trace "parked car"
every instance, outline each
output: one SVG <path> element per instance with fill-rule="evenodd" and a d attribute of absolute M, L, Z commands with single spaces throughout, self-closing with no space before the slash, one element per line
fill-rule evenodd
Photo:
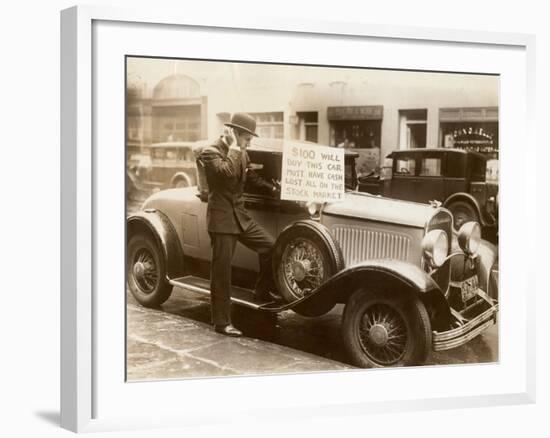
<path fill-rule="evenodd" d="M 487 165 L 486 157 L 479 153 L 455 149 L 434 148 L 432 149 L 411 149 L 394 151 L 386 157 L 393 159 L 390 178 L 382 178 L 378 175 L 366 175 L 359 178 L 359 190 L 394 198 L 420 202 L 439 201 L 453 214 L 455 230 L 459 230 L 464 223 L 471 221 L 479 222 L 483 227 L 494 228 L 498 226 L 498 183 L 486 181 Z"/>
<path fill-rule="evenodd" d="M 179 142 L 171 142 L 155 143 L 149 146 L 150 156 L 150 164 L 149 169 L 142 182 L 148 187 L 161 189 L 187 187 L 197 184 L 197 174 L 195 161 L 192 149 L 193 143 L 189 142 L 177 141 Z"/>
<path fill-rule="evenodd" d="M 497 253 L 495 246 L 480 239 L 480 226 L 475 222 L 466 222 L 453 240 L 451 212 L 439 206 L 391 199 L 352 190 L 357 184 L 354 168 L 355 153 L 346 152 L 348 188 L 343 202 L 319 204 L 282 200 L 245 188 L 246 209 L 276 238 L 273 254 L 273 271 L 279 298 L 271 301 L 257 301 L 252 293 L 258 268 L 257 255 L 239 244 L 234 257 L 232 299 L 234 303 L 261 311 L 274 313 L 291 310 L 305 317 L 316 317 L 327 313 L 338 303 L 345 304 L 342 320 L 342 340 L 352 363 L 360 367 L 379 367 L 423 364 L 431 350 L 445 350 L 464 344 L 496 322 L 498 308 Z M 210 241 L 206 226 L 207 201 L 201 200 L 197 186 L 156 192 L 144 203 L 141 211 L 127 217 L 127 280 L 130 291 L 139 303 L 147 307 L 158 307 L 169 298 L 174 286 L 202 294 L 209 294 Z M 249 150 L 252 166 L 266 179 L 281 179 L 282 144 L 280 140 L 256 139 Z"/>

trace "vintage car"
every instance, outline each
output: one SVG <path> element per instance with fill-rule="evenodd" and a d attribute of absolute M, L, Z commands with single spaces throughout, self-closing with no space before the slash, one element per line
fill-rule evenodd
<path fill-rule="evenodd" d="M 342 340 L 352 363 L 359 367 L 380 367 L 422 364 L 432 350 L 450 349 L 466 343 L 496 322 L 498 305 L 498 260 L 496 247 L 480 239 L 480 226 L 475 222 L 466 222 L 453 239 L 451 212 L 441 206 L 390 199 L 356 191 L 355 154 L 346 152 L 346 176 L 348 189 L 343 202 L 319 204 L 282 200 L 245 187 L 245 200 L 248 211 L 276 238 L 273 254 L 273 270 L 279 299 L 257 302 L 252 291 L 258 269 L 257 255 L 239 244 L 233 262 L 232 302 L 265 312 L 293 311 L 305 317 L 315 317 L 328 313 L 338 302 L 345 305 L 342 318 Z M 158 307 L 169 298 L 174 285 L 199 294 L 209 294 L 210 241 L 206 226 L 207 204 L 196 186 L 157 192 L 144 202 L 142 210 L 127 217 L 127 280 L 130 291 L 139 303 L 147 307 Z M 266 179 L 281 179 L 282 141 L 256 139 L 248 151 L 254 169 Z"/>
<path fill-rule="evenodd" d="M 388 197 L 419 202 L 439 201 L 453 214 L 455 230 L 459 230 L 464 223 L 471 221 L 479 222 L 483 227 L 498 227 L 498 183 L 486 181 L 486 157 L 479 153 L 456 149 L 434 148 L 432 149 L 411 149 L 394 151 L 386 157 L 392 159 L 391 176 L 382 179 L 377 175 L 366 175 L 359 178 L 359 190 Z"/>
<path fill-rule="evenodd" d="M 153 143 L 149 146 L 150 156 L 150 162 L 148 170 L 141 182 L 148 187 L 161 189 L 186 187 L 195 185 L 197 176 L 195 161 L 192 149 L 193 142 L 174 141 L 174 142 Z"/>

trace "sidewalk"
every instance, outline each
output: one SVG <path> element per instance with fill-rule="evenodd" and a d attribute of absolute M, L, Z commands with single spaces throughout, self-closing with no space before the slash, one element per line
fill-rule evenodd
<path fill-rule="evenodd" d="M 169 311 L 144 308 L 135 302 L 132 296 L 128 293 L 127 316 L 127 381 L 240 375 L 273 374 L 352 369 L 352 366 L 276 344 L 249 337 L 232 338 L 215 333 L 209 324 L 201 321 L 208 310 L 208 305 L 203 300 L 188 298 L 178 301 L 175 309 L 173 301 Z M 197 320 L 180 316 L 193 311 L 195 307 L 202 316 Z"/>

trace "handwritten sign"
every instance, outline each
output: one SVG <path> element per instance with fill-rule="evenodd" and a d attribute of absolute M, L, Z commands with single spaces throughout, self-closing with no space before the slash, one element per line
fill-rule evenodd
<path fill-rule="evenodd" d="M 281 186 L 281 199 L 301 201 L 322 202 L 334 202 L 343 201 L 345 188 L 345 149 L 334 148 L 325 146 L 309 145 L 298 143 L 284 145 Z"/>

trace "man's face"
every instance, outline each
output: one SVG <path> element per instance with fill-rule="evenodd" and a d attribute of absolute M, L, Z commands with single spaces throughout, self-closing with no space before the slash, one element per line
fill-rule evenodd
<path fill-rule="evenodd" d="M 236 135 L 237 144 L 241 149 L 245 149 L 249 147 L 250 145 L 251 140 L 253 136 L 251 134 L 247 133 L 242 133 L 238 135 Z"/>

